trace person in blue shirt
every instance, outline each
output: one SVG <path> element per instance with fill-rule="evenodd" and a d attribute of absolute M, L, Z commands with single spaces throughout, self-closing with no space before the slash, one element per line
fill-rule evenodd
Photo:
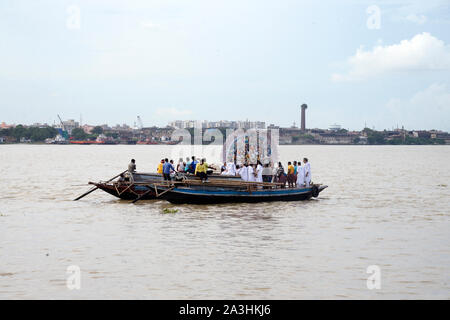
<path fill-rule="evenodd" d="M 163 172 L 164 180 L 171 180 L 170 175 L 171 172 L 175 170 L 173 166 L 168 160 L 166 157 L 164 164 L 163 165 Z"/>
<path fill-rule="evenodd" d="M 192 174 L 195 174 L 196 164 L 197 166 L 198 162 L 195 157 L 196 156 L 192 156 L 192 160 L 188 168 L 188 172 Z"/>

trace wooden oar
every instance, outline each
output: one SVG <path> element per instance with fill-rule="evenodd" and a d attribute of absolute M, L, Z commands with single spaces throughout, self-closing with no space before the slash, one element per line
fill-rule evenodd
<path fill-rule="evenodd" d="M 77 201 L 91 193 L 98 189 L 98 187 L 95 187 L 93 188 L 80 196 L 73 200 L 76 201 Z M 107 181 L 106 182 L 106 183 L 110 182 L 116 178 L 120 176 L 129 170 L 126 170 L 121 173 L 115 176 Z"/>

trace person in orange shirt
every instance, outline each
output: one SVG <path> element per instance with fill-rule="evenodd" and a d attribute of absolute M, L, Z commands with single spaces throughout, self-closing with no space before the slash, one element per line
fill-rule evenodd
<path fill-rule="evenodd" d="M 287 175 L 288 185 L 290 188 L 294 187 L 295 179 L 295 169 L 291 162 L 288 162 Z"/>
<path fill-rule="evenodd" d="M 164 159 L 162 159 L 158 166 L 157 171 L 157 173 L 162 174 L 163 174 L 163 169 Z"/>

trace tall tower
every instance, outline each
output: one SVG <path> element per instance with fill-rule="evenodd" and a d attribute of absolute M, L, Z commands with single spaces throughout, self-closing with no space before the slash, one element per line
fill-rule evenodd
<path fill-rule="evenodd" d="M 305 131 L 306 129 L 306 112 L 307 106 L 306 104 L 302 104 L 301 107 L 301 131 Z"/>

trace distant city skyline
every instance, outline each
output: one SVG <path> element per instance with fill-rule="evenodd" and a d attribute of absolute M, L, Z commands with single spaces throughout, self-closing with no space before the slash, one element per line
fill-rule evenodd
<path fill-rule="evenodd" d="M 216 128 L 251 129 L 259 129 L 282 128 L 286 129 L 293 128 L 301 129 L 300 121 L 296 122 L 289 126 L 283 126 L 276 123 L 267 123 L 263 121 L 251 121 L 247 119 L 242 121 L 236 120 L 219 120 L 215 121 L 205 120 L 190 120 L 179 120 L 171 121 L 164 125 L 160 126 L 153 124 L 148 125 L 146 124 L 141 127 L 146 128 L 151 128 L 155 127 L 160 128 L 169 128 L 185 129 L 194 128 L 197 124 L 197 128 L 207 129 Z M 306 130 L 313 130 L 315 129 L 337 131 L 336 130 L 344 129 L 350 131 L 360 131 L 366 128 L 372 129 L 380 131 L 386 130 L 391 131 L 401 130 L 414 131 L 433 131 L 450 132 L 444 129 L 437 129 L 435 128 L 429 129 L 406 127 L 402 125 L 382 128 L 377 128 L 363 125 L 361 128 L 347 128 L 336 122 L 325 127 L 312 127 L 306 126 Z M 135 121 L 131 123 L 88 123 L 80 122 L 75 119 L 64 119 L 64 125 L 71 128 L 80 127 L 89 127 L 93 128 L 97 126 L 101 127 L 117 129 L 119 128 L 126 129 L 139 129 L 139 124 Z M 0 129 L 3 129 L 20 125 L 31 127 L 36 126 L 42 126 L 61 127 L 60 122 L 55 121 L 51 123 L 46 122 L 18 123 L 7 123 L 3 121 L 0 121 Z M 181 126 L 174 124 L 179 121 L 186 123 Z M 251 125 L 242 125 L 247 122 Z M 217 125 L 220 123 L 225 123 L 225 125 Z"/>
<path fill-rule="evenodd" d="M 230 119 L 260 121 L 286 127 L 300 124 L 300 105 L 308 104 L 306 127 L 311 128 L 326 128 L 336 123 L 349 130 L 360 130 L 365 126 L 379 130 L 400 127 L 421 130 L 433 129 L 450 131 L 450 4 L 448 0 L 406 0 L 390 1 L 380 0 L 306 1 L 284 0 L 280 2 L 260 0 L 198 1 L 84 0 L 38 1 L 17 0 L 0 2 L 0 62 L 0 122 L 23 124 L 58 122 L 57 113 L 65 120 L 83 118 L 82 122 L 90 124 L 133 124 L 139 114 L 145 126 L 166 126 L 170 121 L 196 119 Z"/>

